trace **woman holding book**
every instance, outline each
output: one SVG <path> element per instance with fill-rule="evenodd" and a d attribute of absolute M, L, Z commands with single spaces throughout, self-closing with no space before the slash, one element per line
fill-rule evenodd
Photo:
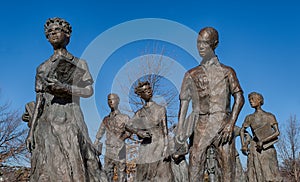
<path fill-rule="evenodd" d="M 51 18 L 46 21 L 44 28 L 46 37 L 54 49 L 54 54 L 37 68 L 35 84 L 36 98 L 36 102 L 29 134 L 27 139 L 26 144 L 31 153 L 31 170 L 30 181 L 39 181 L 54 182 L 58 181 L 71 182 L 76 181 L 89 182 L 103 182 L 107 181 L 106 177 L 101 168 L 99 160 L 88 134 L 87 128 L 80 107 L 80 97 L 90 97 L 93 93 L 93 81 L 85 61 L 75 57 L 67 51 L 66 47 L 69 42 L 72 29 L 69 23 L 63 19 L 59 18 Z"/>
<path fill-rule="evenodd" d="M 140 82 L 135 88 L 135 92 L 144 102 L 143 107 L 137 111 L 131 120 L 130 126 L 131 130 L 136 130 L 139 132 L 133 132 L 138 135 L 141 140 L 141 143 L 139 151 L 139 156 L 137 162 L 137 168 L 136 181 L 159 182 L 157 181 L 166 182 L 174 182 L 173 175 L 171 169 L 171 161 L 169 152 L 168 148 L 169 144 L 168 137 L 168 131 L 167 124 L 166 111 L 165 107 L 159 105 L 152 100 L 152 96 L 153 92 L 149 82 L 145 81 L 146 82 Z"/>
<path fill-rule="evenodd" d="M 263 95 L 253 92 L 248 95 L 248 97 L 251 107 L 255 109 L 254 113 L 247 116 L 246 117 L 241 130 L 240 134 L 242 145 L 242 152 L 246 155 L 248 155 L 247 168 L 247 176 L 249 182 L 276 181 L 282 181 L 279 172 L 276 150 L 275 151 L 274 145 L 278 140 L 279 132 L 277 120 L 273 114 L 264 111 L 261 107 L 264 103 Z M 249 143 L 245 141 L 245 130 L 250 126 L 253 136 L 252 141 L 250 141 L 250 146 L 248 150 L 248 146 Z"/>

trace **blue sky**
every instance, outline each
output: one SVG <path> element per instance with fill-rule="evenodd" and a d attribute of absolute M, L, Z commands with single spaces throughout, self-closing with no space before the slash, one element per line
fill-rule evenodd
<path fill-rule="evenodd" d="M 300 92 L 299 77 L 300 59 L 297 54 L 300 50 L 299 42 L 300 38 L 300 2 L 290 0 L 282 1 L 177 1 L 120 1 L 112 0 L 108 2 L 94 1 L 5 1 L 1 3 L 0 11 L 1 21 L 0 49 L 1 61 L 0 74 L 1 102 L 10 101 L 13 109 L 23 110 L 25 103 L 35 99 L 34 86 L 34 78 L 36 67 L 45 60 L 49 58 L 52 53 L 52 48 L 44 36 L 43 25 L 47 18 L 58 16 L 65 19 L 71 23 L 73 31 L 68 50 L 77 57 L 81 57 L 95 39 L 111 28 L 135 19 L 152 18 L 169 20 L 180 24 L 196 32 L 206 26 L 214 26 L 220 33 L 220 42 L 216 52 L 221 62 L 234 68 L 245 93 L 245 98 L 252 90 L 262 93 L 265 98 L 264 109 L 275 114 L 282 129 L 290 115 L 299 114 L 300 108 Z M 118 49 L 106 60 L 106 64 L 95 79 L 95 97 L 101 118 L 107 113 L 106 96 L 111 88 L 113 78 L 120 67 L 136 57 L 141 56 L 141 53 L 150 42 L 144 40 L 136 43 L 129 43 Z M 179 62 L 186 70 L 198 65 L 197 61 L 193 60 L 186 52 L 172 44 L 158 41 L 160 45 L 165 46 L 166 55 Z M 107 49 L 106 45 L 118 41 L 118 37 L 126 36 L 132 33 L 136 26 L 111 37 L 99 49 L 99 54 Z M 236 124 L 240 127 L 246 115 L 253 112 L 247 100 Z M 87 123 L 89 127 L 91 136 L 93 139 L 100 121 L 88 119 Z M 176 35 L 177 39 L 184 42 L 187 37 L 177 33 L 175 29 L 169 29 L 169 35 Z M 159 33 L 164 26 L 151 27 L 151 31 Z M 196 48 L 196 40 L 190 42 L 190 46 Z M 88 115 L 88 109 L 83 109 Z M 106 71 L 111 69 L 116 71 Z"/>

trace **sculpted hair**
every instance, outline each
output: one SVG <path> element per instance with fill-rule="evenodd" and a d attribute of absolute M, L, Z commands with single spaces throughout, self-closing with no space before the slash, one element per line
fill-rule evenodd
<path fill-rule="evenodd" d="M 248 98 L 250 98 L 250 97 L 255 95 L 259 97 L 260 101 L 260 104 L 263 105 L 264 104 L 264 100 L 263 96 L 259 93 L 255 92 L 250 92 L 252 93 L 248 94 Z"/>
<path fill-rule="evenodd" d="M 209 35 L 211 40 L 210 45 L 212 45 L 215 49 L 219 41 L 219 36 L 218 32 L 215 28 L 211 27 L 206 27 L 202 29 L 199 31 L 199 35 L 200 34 L 203 32 L 207 32 Z"/>
<path fill-rule="evenodd" d="M 120 99 L 118 95 L 114 93 L 110 93 L 108 96 L 108 98 L 112 96 L 116 98 L 117 98 L 118 101 L 120 101 Z"/>
<path fill-rule="evenodd" d="M 150 83 L 147 81 L 143 82 L 138 82 L 138 84 L 135 88 L 134 93 L 135 91 L 135 94 L 139 95 L 143 92 L 144 88 L 142 88 L 146 85 L 150 86 L 151 87 Z"/>
<path fill-rule="evenodd" d="M 55 18 L 49 18 L 44 25 L 44 31 L 47 38 L 48 39 L 49 34 L 49 30 L 50 26 L 54 24 L 59 26 L 63 31 L 64 33 L 69 35 L 70 36 L 72 32 L 72 28 L 70 24 L 64 19 L 57 17 L 53 17 Z"/>

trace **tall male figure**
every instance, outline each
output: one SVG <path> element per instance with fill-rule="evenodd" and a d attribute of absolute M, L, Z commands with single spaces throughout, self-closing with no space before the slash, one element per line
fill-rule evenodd
<path fill-rule="evenodd" d="M 219 42 L 218 32 L 213 27 L 207 27 L 200 30 L 197 41 L 197 46 L 200 56 L 203 58 L 201 64 L 187 72 L 184 77 L 182 84 L 180 95 L 180 105 L 178 127 L 175 139 L 175 145 L 179 148 L 189 138 L 191 143 L 189 163 L 189 177 L 191 182 L 204 180 L 204 176 L 206 163 L 206 157 L 207 149 L 212 145 L 216 148 L 217 158 L 216 158 L 219 171 L 216 171 L 218 177 L 215 181 L 229 182 L 234 181 L 235 175 L 235 144 L 233 138 L 234 127 L 241 109 L 244 103 L 244 98 L 242 89 L 236 76 L 235 72 L 231 67 L 221 64 L 215 54 L 215 50 Z M 186 118 L 188 108 L 190 100 L 192 103 L 192 113 Z M 230 103 L 232 95 L 234 99 L 232 109 Z"/>

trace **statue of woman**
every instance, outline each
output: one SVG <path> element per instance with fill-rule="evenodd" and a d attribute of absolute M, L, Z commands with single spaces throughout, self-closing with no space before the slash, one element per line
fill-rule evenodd
<path fill-rule="evenodd" d="M 260 107 L 264 104 L 264 100 L 262 95 L 255 92 L 253 92 L 248 95 L 248 97 L 251 107 L 255 109 L 255 111 L 253 114 L 247 115 L 241 129 L 240 134 L 242 145 L 242 150 L 243 154 L 248 155 L 247 168 L 247 176 L 249 182 L 274 181 L 282 181 L 282 178 L 280 176 L 276 151 L 274 147 L 274 143 L 278 142 L 278 137 L 280 133 L 278 127 L 278 123 L 275 117 L 272 113 L 266 112 Z M 248 146 L 249 142 L 245 141 L 245 130 L 250 126 L 253 136 L 252 140 L 250 140 L 250 146 L 248 150 Z"/>
<path fill-rule="evenodd" d="M 31 160 L 31 170 L 30 181 L 44 181 L 51 182 L 62 181 L 67 182 L 80 181 L 85 182 L 90 181 L 94 182 L 103 181 L 107 181 L 105 174 L 101 169 L 101 165 L 98 157 L 90 139 L 80 106 L 80 97 L 89 98 L 93 93 L 93 80 L 89 72 L 86 62 L 74 56 L 67 51 L 66 47 L 69 42 L 72 29 L 70 24 L 62 18 L 50 18 L 45 23 L 44 28 L 46 37 L 54 49 L 53 55 L 38 67 L 37 70 L 35 83 L 36 101 L 34 112 L 32 118 L 30 131 L 27 139 L 26 144 L 32 155 Z"/>
<path fill-rule="evenodd" d="M 137 164 L 137 174 L 136 181 L 154 181 L 173 182 L 173 175 L 171 170 L 170 159 L 168 152 L 168 134 L 166 113 L 166 109 L 152 101 L 152 89 L 149 82 L 140 82 L 135 89 L 135 93 L 140 96 L 140 98 L 144 100 L 144 106 L 136 112 L 134 116 L 131 121 L 132 127 L 139 130 L 138 135 L 141 139 L 141 142 Z"/>

